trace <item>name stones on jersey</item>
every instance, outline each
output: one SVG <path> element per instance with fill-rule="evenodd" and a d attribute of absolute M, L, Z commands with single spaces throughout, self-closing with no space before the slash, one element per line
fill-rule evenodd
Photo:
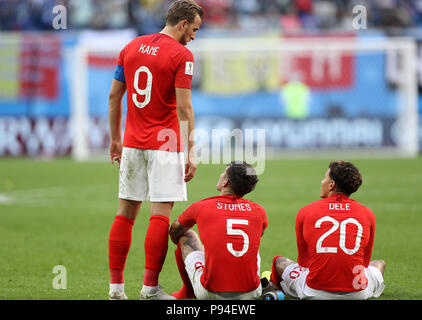
<path fill-rule="evenodd" d="M 241 203 L 237 204 L 229 203 L 217 202 L 217 207 L 215 207 L 219 210 L 239 211 L 250 211 L 252 210 L 250 204 L 246 203 Z"/>

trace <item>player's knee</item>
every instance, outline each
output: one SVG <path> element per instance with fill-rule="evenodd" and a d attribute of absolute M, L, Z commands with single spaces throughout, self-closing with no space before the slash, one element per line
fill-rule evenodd
<path fill-rule="evenodd" d="M 123 199 L 120 199 L 119 204 L 118 210 L 117 214 L 126 217 L 130 219 L 135 220 L 139 211 L 140 207 L 142 203 L 141 201 L 135 201 Z"/>
<path fill-rule="evenodd" d="M 386 262 L 383 260 L 379 260 L 380 268 L 382 270 L 380 270 L 383 275 L 386 266 Z"/>
<path fill-rule="evenodd" d="M 150 216 L 156 215 L 160 215 L 168 217 L 170 217 L 170 215 L 174 205 L 174 202 L 151 202 L 150 207 Z"/>
<path fill-rule="evenodd" d="M 386 266 L 386 262 L 383 260 L 374 260 L 370 262 L 370 265 L 376 268 L 383 274 L 384 274 L 384 271 Z"/>
<path fill-rule="evenodd" d="M 277 274 L 281 276 L 287 266 L 294 263 L 294 261 L 293 261 L 288 258 L 279 256 L 279 257 L 276 258 L 274 262 L 276 271 L 277 271 Z"/>

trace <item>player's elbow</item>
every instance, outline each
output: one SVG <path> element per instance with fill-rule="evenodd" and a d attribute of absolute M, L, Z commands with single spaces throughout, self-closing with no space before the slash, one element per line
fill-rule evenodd
<path fill-rule="evenodd" d="M 123 93 L 119 91 L 113 90 L 111 90 L 109 94 L 109 102 L 111 102 L 120 101 L 122 98 L 124 94 L 124 91 Z"/>
<path fill-rule="evenodd" d="M 126 84 L 123 82 L 113 79 L 111 87 L 109 94 L 109 102 L 121 101 L 125 93 L 126 89 Z"/>
<path fill-rule="evenodd" d="M 193 108 L 191 103 L 185 102 L 187 103 L 177 103 L 177 110 L 180 112 L 188 113 L 193 112 Z"/>

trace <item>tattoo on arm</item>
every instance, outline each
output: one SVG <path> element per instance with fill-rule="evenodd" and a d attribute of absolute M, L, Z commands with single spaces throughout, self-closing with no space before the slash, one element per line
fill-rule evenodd
<path fill-rule="evenodd" d="M 204 247 L 199 238 L 197 234 L 193 231 L 188 231 L 179 239 L 183 257 L 185 259 L 191 252 L 198 251 L 204 251 Z"/>
<path fill-rule="evenodd" d="M 183 259 L 185 259 L 190 252 L 197 251 L 204 251 L 204 247 L 200 240 L 198 235 L 192 230 L 183 226 L 176 220 L 171 226 L 169 232 L 171 240 L 176 244 L 180 244 L 182 252 Z"/>
<path fill-rule="evenodd" d="M 180 239 L 180 243 L 182 247 L 189 247 L 187 248 L 191 251 L 199 251 L 202 249 L 202 245 L 198 238 L 196 237 L 185 236 Z"/>

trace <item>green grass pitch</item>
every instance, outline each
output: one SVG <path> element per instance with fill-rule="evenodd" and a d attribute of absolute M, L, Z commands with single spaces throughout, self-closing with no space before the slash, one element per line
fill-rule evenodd
<path fill-rule="evenodd" d="M 36 161 L 28 159 L 0 159 L 0 299 L 107 299 L 109 275 L 108 270 L 108 234 L 117 209 L 118 173 L 117 166 L 104 162 L 76 163 L 68 159 L 60 159 L 52 161 Z M 387 264 L 385 275 L 386 288 L 380 299 L 422 299 L 422 156 L 415 159 L 391 159 L 351 160 L 360 168 L 364 181 L 360 190 L 352 197 L 371 208 L 375 213 L 377 221 L 373 259 L 384 259 Z M 268 214 L 269 226 L 261 242 L 261 271 L 270 270 L 272 257 L 278 254 L 297 259 L 294 226 L 295 217 L 299 208 L 319 198 L 320 182 L 330 160 L 268 160 L 256 190 L 246 197 L 264 206 Z M 144 254 L 143 245 L 149 213 L 149 203 L 143 203 L 134 227 L 132 245 L 128 258 L 125 272 L 126 292 L 130 299 L 138 299 L 143 279 Z M 215 185 L 224 165 L 204 165 L 199 165 L 195 178 L 188 185 L 188 202 L 176 204 L 170 218 L 171 222 L 191 203 L 206 197 L 217 195 Z M 179 289 L 181 284 L 174 257 L 175 245 L 170 242 L 166 261 L 160 276 L 160 284 L 170 293 Z M 64 265 L 67 273 L 66 289 L 53 289 L 53 281 L 56 276 L 52 269 L 58 265 Z"/>

